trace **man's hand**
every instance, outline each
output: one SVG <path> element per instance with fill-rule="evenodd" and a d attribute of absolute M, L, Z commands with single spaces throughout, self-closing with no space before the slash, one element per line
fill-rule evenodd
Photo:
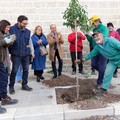
<path fill-rule="evenodd" d="M 84 62 L 85 60 L 83 57 L 82 62 L 80 59 L 76 59 L 75 62 L 76 64 L 80 64 Z"/>

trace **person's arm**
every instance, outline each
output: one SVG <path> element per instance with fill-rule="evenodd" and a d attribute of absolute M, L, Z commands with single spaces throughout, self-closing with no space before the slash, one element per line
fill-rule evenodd
<path fill-rule="evenodd" d="M 42 39 L 42 44 L 44 44 L 45 46 L 49 43 L 48 42 L 46 38 L 44 34 L 41 39 Z"/>
<path fill-rule="evenodd" d="M 109 38 L 108 42 L 110 46 L 118 50 L 120 50 L 120 43 L 117 39 L 113 38 Z"/>
<path fill-rule="evenodd" d="M 39 45 L 37 41 L 39 40 L 37 38 L 34 33 L 31 38 L 34 48 L 39 47 Z"/>
<path fill-rule="evenodd" d="M 59 43 L 63 44 L 64 42 L 63 38 L 61 33 L 58 33 L 58 35 Z"/>
<path fill-rule="evenodd" d="M 80 35 L 80 39 L 83 40 L 87 39 L 86 38 L 86 37 L 82 31 L 78 32 L 78 35 Z"/>
<path fill-rule="evenodd" d="M 92 58 L 98 54 L 99 52 L 98 53 L 98 48 L 97 47 L 99 46 L 95 46 L 93 50 L 83 58 L 85 58 L 85 60 L 88 60 Z"/>
<path fill-rule="evenodd" d="M 74 43 L 75 44 L 76 37 L 74 33 L 70 34 L 68 36 L 68 42 L 70 43 Z"/>
<path fill-rule="evenodd" d="M 116 30 L 116 37 L 120 42 L 120 36 L 118 32 Z"/>
<path fill-rule="evenodd" d="M 56 41 L 55 42 L 55 38 L 54 38 L 49 35 L 47 35 L 48 44 L 51 46 L 53 46 L 54 45 Z"/>
<path fill-rule="evenodd" d="M 29 41 L 31 52 L 32 53 L 34 54 L 34 49 L 32 40 L 31 37 Z"/>

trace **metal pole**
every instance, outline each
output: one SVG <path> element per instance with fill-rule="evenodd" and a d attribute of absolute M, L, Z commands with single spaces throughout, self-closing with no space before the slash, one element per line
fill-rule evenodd
<path fill-rule="evenodd" d="M 77 101 L 79 98 L 79 87 L 78 74 L 78 64 L 76 62 L 76 89 L 77 97 Z M 75 49 L 76 53 L 75 51 L 76 55 L 76 61 L 77 59 L 77 54 L 78 56 L 77 51 L 77 22 L 76 24 L 77 21 L 75 19 L 75 26 L 76 38 L 75 45 Z"/>

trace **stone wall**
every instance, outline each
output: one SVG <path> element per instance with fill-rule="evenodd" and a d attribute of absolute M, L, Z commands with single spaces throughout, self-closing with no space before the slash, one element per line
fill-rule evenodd
<path fill-rule="evenodd" d="M 62 12 L 64 12 L 70 1 L 71 0 L 0 0 L 0 19 L 6 19 L 10 21 L 12 25 L 15 24 L 19 15 L 26 15 L 29 19 L 29 23 L 28 27 L 33 33 L 35 26 L 40 25 L 43 27 L 43 30 L 46 36 L 49 32 L 49 28 L 50 24 L 54 23 L 57 25 L 58 31 L 62 32 L 65 42 L 64 46 L 63 44 L 64 55 L 65 53 L 64 63 L 67 64 L 65 63 L 69 64 L 70 58 L 69 49 L 69 45 L 67 41 L 67 35 L 71 32 L 70 29 L 63 26 L 63 21 L 64 21 L 62 17 L 63 16 Z M 113 22 L 115 28 L 119 28 L 120 26 L 120 0 L 79 0 L 82 5 L 86 5 L 87 6 L 88 16 L 90 17 L 93 15 L 97 15 L 101 16 L 101 19 L 104 24 L 105 24 L 108 22 Z M 84 44 L 84 54 L 87 54 L 85 53 L 89 52 L 89 47 L 87 41 L 85 41 Z"/>

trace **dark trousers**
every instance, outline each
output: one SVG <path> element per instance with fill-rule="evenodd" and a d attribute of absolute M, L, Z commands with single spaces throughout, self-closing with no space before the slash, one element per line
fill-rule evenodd
<path fill-rule="evenodd" d="M 98 71 L 98 75 L 97 84 L 100 85 L 103 83 L 103 79 L 106 67 L 107 63 L 107 59 L 103 56 L 100 54 L 98 54 L 98 55 L 92 58 L 91 61 L 92 68 L 93 68 Z"/>
<path fill-rule="evenodd" d="M 2 63 L 0 63 L 0 98 L 6 98 L 7 96 L 7 91 L 8 77 L 6 71 L 4 67 L 4 64 Z"/>
<path fill-rule="evenodd" d="M 72 71 L 75 71 L 76 73 L 76 66 L 75 62 L 76 58 L 76 53 L 74 52 L 70 52 L 71 56 L 72 66 Z M 82 52 L 77 52 L 77 59 L 81 60 L 82 62 Z M 79 70 L 80 73 L 83 69 L 83 64 L 81 63 L 82 64 L 78 64 Z"/>
<path fill-rule="evenodd" d="M 55 76 L 57 76 L 56 61 L 56 57 L 57 57 L 59 65 L 58 70 L 58 75 L 61 75 L 62 71 L 63 63 L 62 59 L 60 58 L 58 50 L 56 48 L 55 52 L 54 61 L 52 61 L 52 67 L 54 75 Z"/>
<path fill-rule="evenodd" d="M 11 58 L 12 56 L 12 70 L 10 78 L 10 82 L 9 87 L 14 87 L 16 74 L 21 63 L 23 70 L 22 81 L 22 85 L 24 85 L 28 83 L 28 75 L 29 65 L 29 61 L 30 55 L 19 57 L 21 56 L 16 56 L 12 55 Z"/>
<path fill-rule="evenodd" d="M 118 70 L 117 72 L 118 68 L 119 67 L 117 67 L 114 72 L 114 74 L 117 74 Z"/>

